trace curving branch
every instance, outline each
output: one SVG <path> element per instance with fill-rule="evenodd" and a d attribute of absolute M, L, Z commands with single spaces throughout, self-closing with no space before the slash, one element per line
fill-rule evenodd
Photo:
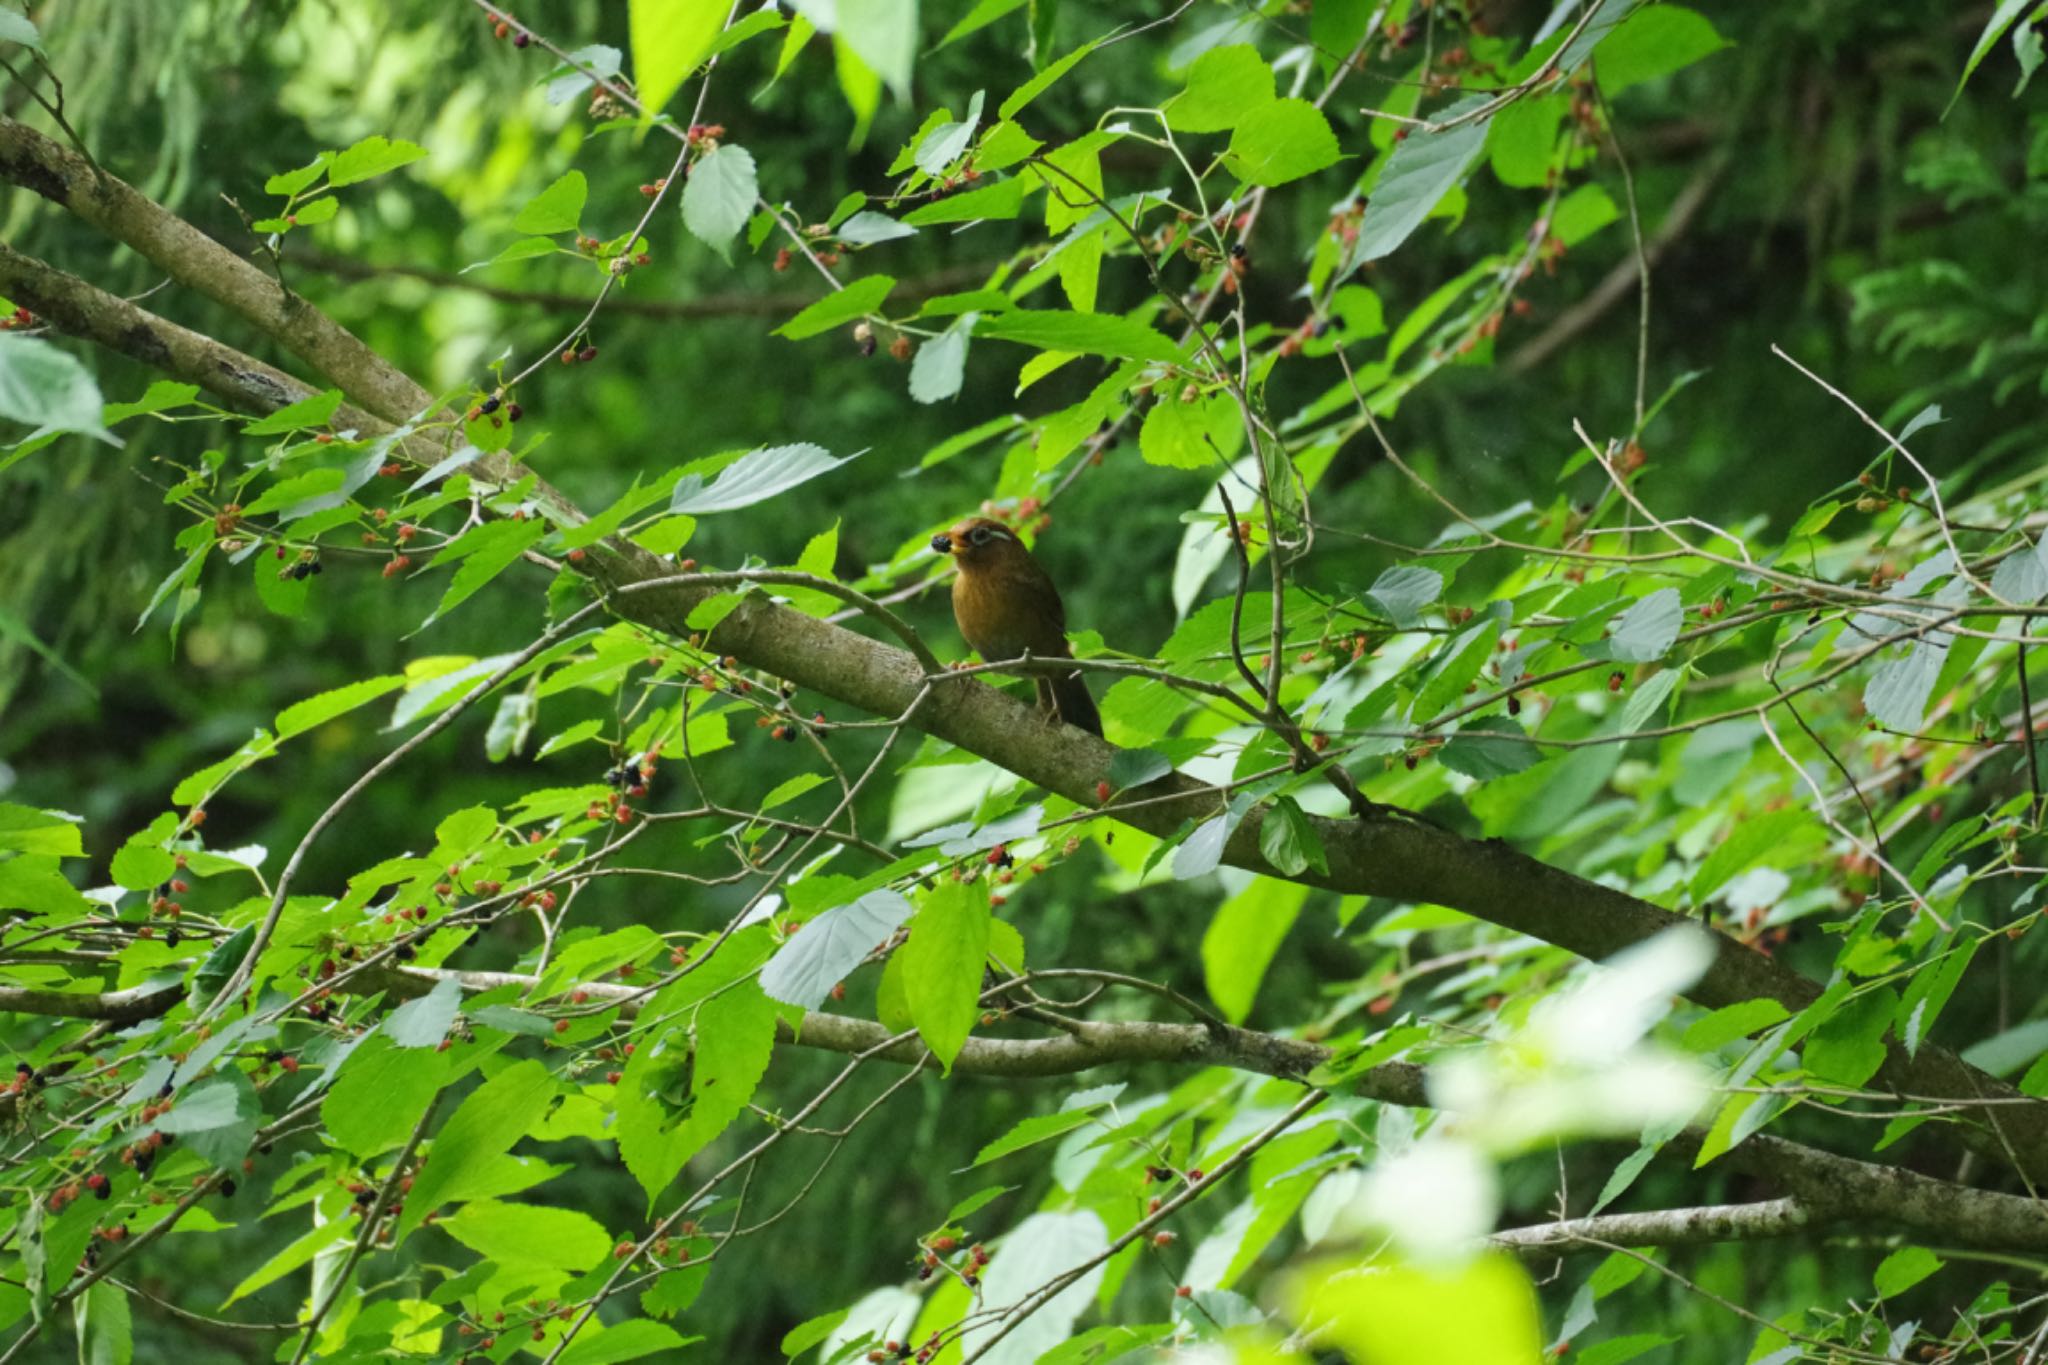
<path fill-rule="evenodd" d="M 1328 874 L 1283 875 L 1259 853 L 1260 808 L 1239 822 L 1222 855 L 1233 867 L 1335 891 L 1445 906 L 1596 960 L 1689 920 L 1665 908 L 1555 868 L 1494 839 L 1473 840 L 1437 827 L 1393 818 L 1310 820 L 1328 858 Z M 707 635 L 706 648 L 873 715 L 911 717 L 913 726 L 1086 807 L 1093 807 L 1115 747 L 1071 727 L 1043 725 L 1031 706 L 970 678 L 933 682 L 915 654 L 749 595 Z M 35 191 L 138 250 L 175 281 L 206 294 L 303 359 L 375 418 L 399 425 L 432 406 L 427 392 L 321 312 L 168 211 L 111 176 L 99 176 L 74 152 L 17 122 L 0 117 L 0 177 Z M 1981 1124 L 1960 1130 L 1972 1146 L 2048 1181 L 2048 1102 L 2025 1104 L 2016 1090 L 1935 1045 L 1911 1053 L 1891 1042 L 1881 1079 L 1892 1087 L 1980 1108 Z M 719 589 L 676 575 L 669 561 L 617 537 L 591 553 L 583 566 L 618 616 L 659 632 L 685 638 L 690 613 Z M 1714 961 L 1687 997 L 1710 1008 L 1766 997 L 1796 1012 L 1819 998 L 1815 982 L 1731 938 L 1716 934 Z M 1160 838 L 1223 812 L 1226 790 L 1174 773 L 1106 804 L 1103 814 Z M 537 479 L 533 499 L 562 525 L 588 519 L 571 501 Z M 485 478 L 506 481 L 525 472 L 498 455 L 471 466 Z"/>

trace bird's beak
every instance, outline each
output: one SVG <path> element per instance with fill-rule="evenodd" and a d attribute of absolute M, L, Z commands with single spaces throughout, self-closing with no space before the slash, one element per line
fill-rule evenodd
<path fill-rule="evenodd" d="M 933 550 L 941 555 L 950 555 L 953 551 L 953 541 L 950 533 L 940 533 L 933 536 L 930 543 Z"/>

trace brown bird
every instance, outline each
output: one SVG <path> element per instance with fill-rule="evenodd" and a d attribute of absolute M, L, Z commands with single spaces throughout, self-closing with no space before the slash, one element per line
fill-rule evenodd
<path fill-rule="evenodd" d="M 1035 659 L 1072 657 L 1066 637 L 1063 605 L 1054 583 L 1010 528 L 986 518 L 971 518 L 932 538 L 932 549 L 955 559 L 958 570 L 951 593 L 956 622 L 968 645 L 990 663 L 1017 659 L 1028 653 Z M 1101 736 L 1100 716 L 1080 671 L 1054 675 L 1036 675 L 1035 681 L 1040 707 L 1066 723 Z"/>

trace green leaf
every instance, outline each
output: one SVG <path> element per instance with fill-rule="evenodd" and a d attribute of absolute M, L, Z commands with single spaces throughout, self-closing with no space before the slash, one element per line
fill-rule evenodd
<path fill-rule="evenodd" d="M 460 980 L 447 976 L 437 982 L 428 994 L 400 1005 L 383 1022 L 382 1031 L 397 1048 L 433 1047 L 442 1042 L 453 1025 L 463 997 Z"/>
<path fill-rule="evenodd" d="M 981 317 L 975 331 L 977 336 L 1017 342 L 1050 351 L 1103 355 L 1117 358 L 1171 363 L 1180 360 L 1183 351 L 1173 340 L 1137 319 L 1111 314 L 1078 313 L 1059 310 L 1018 310 Z"/>
<path fill-rule="evenodd" d="M 681 197 L 681 212 L 688 231 L 729 260 L 734 239 L 746 225 L 758 196 L 756 168 L 753 156 L 742 147 L 726 144 L 699 158 L 692 166 Z"/>
<path fill-rule="evenodd" d="M 1287 98 L 1259 106 L 1236 123 L 1225 161 L 1232 174 L 1252 184 L 1269 187 L 1284 184 L 1333 166 L 1342 155 L 1336 138 L 1323 112 L 1305 100 Z"/>
<path fill-rule="evenodd" d="M 1683 623 L 1683 608 L 1679 592 L 1674 588 L 1661 588 L 1638 600 L 1615 620 L 1609 642 L 1609 657 L 1619 662 L 1640 663 L 1661 659 L 1671 648 Z"/>
<path fill-rule="evenodd" d="M 35 808 L 11 803 L 0 803 L 0 851 L 52 855 L 60 857 L 83 857 L 84 853 L 79 823 L 62 816 Z"/>
<path fill-rule="evenodd" d="M 1025 5 L 1028 0 L 978 0 L 972 9 L 953 24 L 935 47 L 942 48 L 1004 17 Z M 785 1354 L 795 1354 L 786 1350 Z"/>
<path fill-rule="evenodd" d="M 480 1199 L 465 1204 L 452 1214 L 437 1219 L 435 1226 L 494 1264 L 516 1269 L 585 1270 L 609 1258 L 613 1241 L 602 1224 L 579 1210 Z"/>
<path fill-rule="evenodd" d="M 1431 569 L 1406 565 L 1383 570 L 1365 596 L 1394 624 L 1403 629 L 1411 629 L 1420 623 L 1420 611 L 1435 601 L 1442 593 L 1445 581 L 1441 573 Z"/>
<path fill-rule="evenodd" d="M 1896 1013 L 1897 997 L 1888 986 L 1862 992 L 1845 1002 L 1806 1039 L 1801 1056 L 1807 1071 L 1818 1079 L 1845 1087 L 1861 1087 L 1882 1067 L 1887 1052 L 1883 1039 Z"/>
<path fill-rule="evenodd" d="M 79 432 L 108 437 L 101 424 L 105 405 L 94 377 L 77 358 L 44 340 L 30 337 L 0 336 L 0 419 L 16 421 L 41 430 Z"/>
<path fill-rule="evenodd" d="M 1283 875 L 1293 877 L 1311 869 L 1318 875 L 1328 875 L 1327 859 L 1319 837 L 1293 796 L 1281 796 L 1269 808 L 1259 828 L 1261 854 Z"/>
<path fill-rule="evenodd" d="M 1392 1258 L 1373 1265 L 1371 1274 L 1360 1274 L 1355 1257 L 1336 1258 L 1307 1267 L 1289 1286 L 1296 1319 L 1317 1322 L 1327 1334 L 1318 1339 L 1355 1360 L 1528 1361 L 1544 1356 L 1537 1297 L 1527 1272 L 1511 1257 L 1493 1251 L 1443 1264 L 1413 1265 Z"/>
<path fill-rule="evenodd" d="M 707 487 L 700 475 L 687 475 L 678 481 L 671 497 L 670 512 L 700 516 L 749 506 L 779 494 L 850 462 L 862 453 L 836 458 L 823 448 L 809 442 L 756 449 L 725 467 Z"/>
<path fill-rule="evenodd" d="M 1220 863 L 1223 851 L 1244 812 L 1234 805 L 1196 827 L 1175 851 L 1172 866 L 1172 875 L 1179 880 L 1188 880 L 1212 873 Z"/>
<path fill-rule="evenodd" d="M 1436 757 L 1446 768 L 1481 781 L 1526 771 L 1541 761 L 1542 755 L 1537 746 L 1528 740 L 1524 728 L 1517 720 L 1507 717 L 1491 717 L 1467 724 L 1454 735 Z"/>
<path fill-rule="evenodd" d="M 1500 183 L 1515 188 L 1538 188 L 1546 185 L 1559 151 L 1559 129 L 1570 103 L 1564 95 L 1524 97 L 1496 113 L 1491 119 L 1485 142 L 1491 170 Z"/>
<path fill-rule="evenodd" d="M 332 156 L 328 164 L 328 181 L 330 186 L 337 188 L 361 182 L 411 163 L 428 155 L 425 148 L 404 140 L 393 141 L 380 135 L 373 135 Z"/>
<path fill-rule="evenodd" d="M 106 404 L 103 413 L 103 420 L 108 427 L 136 416 L 152 414 L 192 404 L 198 397 L 200 390 L 197 385 L 164 380 L 153 381 L 141 399 L 131 402 Z"/>
<path fill-rule="evenodd" d="M 348 1054 L 322 1101 L 321 1115 L 324 1132 L 344 1150 L 364 1160 L 401 1146 L 442 1086 L 449 1080 L 452 1064 L 448 1055 L 432 1049 L 400 1049 L 388 1038 L 374 1034 Z"/>
<path fill-rule="evenodd" d="M 969 348 L 968 331 L 977 316 L 973 313 L 963 314 L 959 323 L 919 347 L 912 365 L 908 388 L 913 401 L 929 404 L 953 398 L 958 394 L 964 379 L 964 369 Z"/>
<path fill-rule="evenodd" d="M 1226 131 L 1275 100 L 1275 79 L 1271 68 L 1252 45 L 1236 44 L 1206 50 L 1189 68 L 1185 90 L 1163 107 L 1169 125 L 1175 132 L 1198 133 Z"/>
<path fill-rule="evenodd" d="M 629 37 L 636 91 L 649 115 L 660 113 L 693 70 L 708 56 L 731 8 L 724 0 L 628 0 Z"/>
<path fill-rule="evenodd" d="M 416 1227 L 425 1214 L 446 1204 L 492 1192 L 494 1168 L 515 1143 L 544 1115 L 559 1087 L 542 1063 L 531 1059 L 515 1062 L 470 1093 L 436 1133 L 431 1150 L 432 1159 L 419 1170 L 408 1196 L 396 1238 L 402 1239 Z"/>
<path fill-rule="evenodd" d="M 1174 394 L 1163 395 L 1147 412 L 1140 430 L 1140 455 L 1148 464 L 1171 468 L 1220 470 L 1229 452 L 1238 448 L 1231 429 L 1239 423 L 1239 411 L 1232 397 L 1221 393 L 1198 398 L 1193 402 L 1183 402 Z"/>
<path fill-rule="evenodd" d="M 56 857 L 22 854 L 0 862 L 0 908 L 19 909 L 63 919 L 85 913 L 93 906 L 61 872 Z"/>
<path fill-rule="evenodd" d="M 587 180 L 581 171 L 572 169 L 564 174 L 524 206 L 513 220 L 513 230 L 525 234 L 542 236 L 577 230 L 588 195 Z"/>
<path fill-rule="evenodd" d="M 878 75 L 898 100 L 908 101 L 918 42 L 918 0 L 837 0 L 838 25 L 834 32 L 838 41 L 845 44 L 863 65 Z"/>
<path fill-rule="evenodd" d="M 794 1358 L 820 1344 L 848 1317 L 849 1310 L 841 1309 L 809 1319 L 790 1330 L 781 1339 L 780 1348 L 786 1357 Z"/>
<path fill-rule="evenodd" d="M 1940 1270 L 1946 1263 L 1933 1252 L 1919 1246 L 1905 1246 L 1891 1253 L 1882 1261 L 1873 1275 L 1873 1284 L 1880 1299 L 1891 1298 L 1906 1291 Z"/>
<path fill-rule="evenodd" d="M 802 340 L 874 313 L 896 283 L 892 276 L 874 275 L 861 278 L 811 304 L 775 330 L 775 334 L 794 340 Z"/>
<path fill-rule="evenodd" d="M 318 180 L 327 168 L 331 153 L 324 153 L 311 163 L 296 170 L 271 175 L 265 182 L 265 193 L 287 196 L 294 195 L 308 188 Z"/>
<path fill-rule="evenodd" d="M 979 1013 L 979 998 L 988 950 L 990 915 L 986 884 L 943 881 L 919 909 L 902 952 L 905 958 L 904 981 L 908 1005 L 921 1037 L 948 1074 Z"/>
<path fill-rule="evenodd" d="M 1611 97 L 1634 85 L 1674 72 L 1731 45 L 1715 29 L 1710 21 L 1695 11 L 1673 3 L 1639 7 L 1593 47 L 1594 69 L 1602 92 Z"/>
<path fill-rule="evenodd" d="M 866 246 L 917 235 L 915 226 L 891 218 L 885 214 L 870 210 L 863 210 L 854 214 L 837 228 L 836 234 L 841 241 L 849 245 Z"/>
<path fill-rule="evenodd" d="M 1174 771 L 1174 764 L 1165 756 L 1149 749 L 1121 749 L 1112 757 L 1107 775 L 1112 788 L 1121 791 L 1147 784 Z"/>
<path fill-rule="evenodd" d="M 1098 46 L 1101 40 L 1096 39 L 1082 45 L 1045 68 L 1010 94 L 999 106 L 998 115 L 1000 119 L 1009 120 L 1065 75 Z"/>
<path fill-rule="evenodd" d="M 982 1147 L 968 1169 L 980 1167 L 1022 1149 L 1100 1121 L 1092 1107 L 1077 1109 L 1030 1117 L 1014 1125 L 1009 1131 Z"/>
<path fill-rule="evenodd" d="M 330 389 L 298 400 L 244 426 L 241 433 L 246 436 L 260 436 L 278 434 L 309 428 L 326 426 L 340 406 L 342 395 L 338 389 Z"/>
<path fill-rule="evenodd" d="M 851 903 L 831 908 L 805 924 L 801 930 L 784 943 L 761 973 L 759 986 L 770 998 L 812 1010 L 824 1002 L 833 988 L 912 916 L 912 905 L 901 894 L 887 889 L 867 893 Z"/>
<path fill-rule="evenodd" d="M 1204 935 L 1201 950 L 1206 988 L 1219 1011 L 1233 1023 L 1241 1023 L 1249 1014 L 1266 969 L 1301 910 L 1310 890 L 1306 885 L 1257 877 L 1217 909 Z"/>
<path fill-rule="evenodd" d="M 10 10 L 0 10 L 0 42 L 9 42 L 19 44 L 39 52 L 43 50 L 40 34 L 34 23 L 25 16 Z"/>
<path fill-rule="evenodd" d="M 326 1250 L 343 1246 L 353 1240 L 353 1231 L 345 1221 L 335 1220 L 310 1229 L 273 1256 L 239 1283 L 224 1302 L 230 1304 L 305 1266 Z"/>
<path fill-rule="evenodd" d="M 130 890 L 146 890 L 169 880 L 178 867 L 173 856 L 162 845 L 175 833 L 178 822 L 175 813 L 165 812 L 149 826 L 129 839 L 112 859 L 110 874 L 118 885 Z"/>
<path fill-rule="evenodd" d="M 115 1283 L 103 1279 L 73 1301 L 74 1325 L 78 1339 L 79 1365 L 131 1365 L 134 1353 L 133 1329 L 128 1292 Z M 0 25 L 0 37 L 4 37 L 5 25 Z"/>
<path fill-rule="evenodd" d="M 387 694 L 404 685 L 405 679 L 397 674 L 351 683 L 294 703 L 278 713 L 275 722 L 276 738 L 281 741 L 305 732 Z"/>
<path fill-rule="evenodd" d="M 547 524 L 538 520 L 522 521 L 499 520 L 486 523 L 465 535 L 463 541 L 476 540 L 463 553 L 462 561 L 438 605 L 422 626 L 442 618 L 516 561 L 547 534 Z M 449 553 L 445 550 L 436 562 L 447 559 Z"/>
<path fill-rule="evenodd" d="M 1787 1008 L 1774 999 L 1757 998 L 1721 1007 L 1693 1023 L 1686 1032 L 1682 1041 L 1688 1049 L 1698 1052 L 1709 1052 L 1790 1018 Z"/>
<path fill-rule="evenodd" d="M 1453 186 L 1457 185 L 1486 144 L 1489 120 L 1478 119 L 1438 134 L 1411 128 L 1409 136 L 1395 147 L 1371 190 L 1353 260 L 1359 263 L 1380 259 L 1398 248 L 1428 216 Z M 1483 103 L 1486 96 L 1471 96 L 1441 112 L 1444 119 L 1461 116 Z"/>
<path fill-rule="evenodd" d="M 1736 824 L 1727 837 L 1709 854 L 1691 880 L 1689 892 L 1693 905 L 1703 905 L 1739 874 L 1757 866 L 1782 866 L 1812 850 L 1814 821 L 1805 811 L 1794 806 L 1754 815 Z"/>
<path fill-rule="evenodd" d="M 247 1152 L 262 1111 L 252 1086 L 239 1070 L 229 1070 L 184 1091 L 168 1113 L 159 1116 L 154 1125 L 159 1131 L 179 1135 L 200 1155 L 213 1164 L 223 1166 L 239 1163 Z"/>
<path fill-rule="evenodd" d="M 1916 641 L 1903 653 L 1881 660 L 1865 688 L 1863 700 L 1866 711 L 1879 723 L 1892 729 L 1912 732 L 1920 729 L 1936 682 L 1947 656 L 1947 644 L 1924 641 Z"/>
<path fill-rule="evenodd" d="M 926 175 L 939 176 L 967 151 L 978 128 L 983 107 L 985 91 L 976 90 L 971 99 L 964 119 L 941 123 L 920 139 L 913 153 L 913 164 Z"/>
<path fill-rule="evenodd" d="M 638 1359 L 659 1352 L 673 1352 L 699 1338 L 686 1339 L 666 1324 L 643 1318 L 631 1318 L 598 1331 L 585 1330 L 560 1357 L 559 1365 L 615 1365 L 620 1362 Z"/>

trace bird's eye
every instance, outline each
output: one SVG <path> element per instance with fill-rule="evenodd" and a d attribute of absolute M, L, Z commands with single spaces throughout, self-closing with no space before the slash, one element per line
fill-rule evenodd
<path fill-rule="evenodd" d="M 990 538 L 990 531 L 985 527 L 976 527 L 969 534 L 969 539 L 971 543 L 978 546 L 987 544 Z"/>

